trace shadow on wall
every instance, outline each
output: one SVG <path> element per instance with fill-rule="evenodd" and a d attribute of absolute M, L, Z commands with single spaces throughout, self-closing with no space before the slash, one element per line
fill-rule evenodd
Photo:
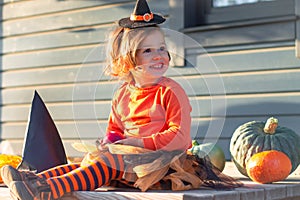
<path fill-rule="evenodd" d="M 287 127 L 291 129 L 299 135 L 300 135 L 300 103 L 267 102 L 259 102 L 256 104 L 248 104 L 233 106 L 227 108 L 227 114 L 225 118 L 221 117 L 214 117 L 210 120 L 200 120 L 200 122 L 192 124 L 192 138 L 204 143 L 209 142 L 217 143 L 224 150 L 227 160 L 231 159 L 230 158 L 229 146 L 231 137 L 236 128 L 243 124 L 247 122 L 254 121 L 261 121 L 265 122 L 269 117 L 276 117 L 279 121 L 279 126 Z M 214 126 L 218 128 L 212 127 Z"/>

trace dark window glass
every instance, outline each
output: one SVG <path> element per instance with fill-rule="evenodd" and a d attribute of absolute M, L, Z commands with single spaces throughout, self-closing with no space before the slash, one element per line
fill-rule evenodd
<path fill-rule="evenodd" d="M 237 5 L 245 4 L 254 3 L 265 1 L 274 1 L 272 0 L 213 0 L 213 7 L 223 7 Z"/>
<path fill-rule="evenodd" d="M 253 20 L 258 20 L 270 18 L 281 17 L 289 16 L 294 15 L 295 5 L 295 0 L 230 0 L 185 0 L 185 28 L 198 26 L 205 25 L 220 24 Z"/>

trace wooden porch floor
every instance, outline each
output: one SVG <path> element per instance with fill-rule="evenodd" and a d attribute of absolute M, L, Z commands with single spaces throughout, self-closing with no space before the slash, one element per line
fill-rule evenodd
<path fill-rule="evenodd" d="M 195 190 L 175 192 L 173 191 L 154 191 L 140 192 L 139 190 L 131 189 L 102 188 L 94 192 L 85 192 L 87 191 L 74 192 L 65 196 L 60 200 L 74 200 L 78 199 L 83 200 L 94 200 L 98 199 L 113 200 L 135 200 L 139 199 L 144 200 L 152 200 L 150 199 L 159 200 L 198 200 L 295 200 L 300 199 L 300 167 L 284 181 L 271 184 L 258 184 L 253 182 L 240 174 L 231 162 L 227 162 L 224 173 L 239 179 L 244 183 L 243 187 L 232 190 L 223 191 L 219 191 L 206 188 L 202 188 Z M 11 200 L 8 188 L 4 187 L 0 187 L 0 200 Z"/>

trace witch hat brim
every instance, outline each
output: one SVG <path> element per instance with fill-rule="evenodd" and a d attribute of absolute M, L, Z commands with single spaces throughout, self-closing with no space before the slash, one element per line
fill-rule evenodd
<path fill-rule="evenodd" d="M 146 0 L 137 0 L 134 10 L 130 17 L 120 19 L 118 22 L 119 26 L 126 28 L 130 28 L 131 29 L 143 27 L 152 26 L 163 23 L 165 20 L 166 19 L 162 16 L 151 12 Z"/>
<path fill-rule="evenodd" d="M 67 162 L 66 156 L 63 144 L 56 127 L 43 101 L 37 92 L 35 90 L 34 97 L 32 103 L 30 116 L 30 120 L 28 124 L 27 131 L 24 141 L 22 161 L 18 167 L 18 169 L 23 170 L 27 170 L 39 172 L 61 164 L 66 164 Z"/>

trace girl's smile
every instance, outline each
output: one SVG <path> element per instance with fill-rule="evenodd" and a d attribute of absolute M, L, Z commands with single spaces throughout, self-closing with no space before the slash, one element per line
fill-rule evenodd
<path fill-rule="evenodd" d="M 156 84 L 166 71 L 169 65 L 169 57 L 165 42 L 163 33 L 158 30 L 155 30 L 148 35 L 140 44 L 136 54 L 136 67 L 131 70 L 136 86 L 140 87 L 144 87 Z"/>

